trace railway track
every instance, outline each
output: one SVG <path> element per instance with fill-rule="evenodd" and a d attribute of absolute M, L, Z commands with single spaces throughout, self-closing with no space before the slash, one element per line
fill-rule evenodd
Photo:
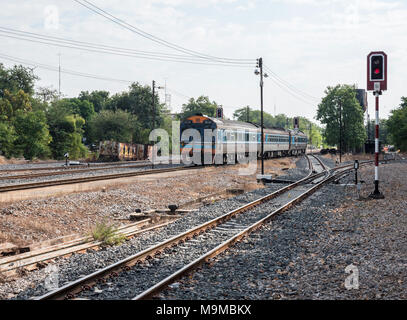
<path fill-rule="evenodd" d="M 85 168 L 87 169 L 82 168 L 68 169 L 59 167 L 55 168 L 56 171 L 41 173 L 34 173 L 19 175 L 1 175 L 0 180 L 8 180 L 29 179 L 41 177 L 54 176 L 72 174 L 92 172 L 99 171 L 117 169 L 115 170 L 122 169 L 131 169 L 142 168 L 151 166 L 151 164 L 124 165 L 119 166 L 105 166 L 98 168 Z M 36 168 L 39 169 L 47 169 L 45 168 Z M 26 170 L 29 171 L 31 170 Z"/>
<path fill-rule="evenodd" d="M 61 299 L 79 297 L 86 298 L 93 293 L 89 290 L 95 285 L 109 288 L 103 298 L 110 299 L 144 299 L 151 298 L 167 286 L 181 277 L 225 250 L 276 215 L 281 213 L 302 200 L 339 175 L 343 175 L 350 169 L 350 165 L 327 170 L 318 157 L 307 157 L 311 169 L 308 176 L 259 199 L 202 224 L 142 251 L 95 272 L 85 277 L 67 284 L 36 299 L 40 300 L 49 299 Z M 321 171 L 317 173 L 312 172 L 314 168 L 312 164 L 319 165 Z M 309 184 L 322 176 L 323 180 L 314 184 Z M 117 289 L 123 287 L 124 282 L 126 286 L 126 290 Z M 112 285 L 106 284 L 107 280 Z"/>
<path fill-rule="evenodd" d="M 83 163 L 80 165 L 76 165 L 66 166 L 62 163 L 58 166 L 50 167 L 52 166 L 46 167 L 35 167 L 27 168 L 5 169 L 0 169 L 0 173 L 20 172 L 33 171 L 41 171 L 64 170 L 70 170 L 74 171 L 76 170 L 80 170 L 87 167 L 112 167 L 112 168 L 121 166 L 125 167 L 133 163 L 136 167 L 138 163 L 139 166 L 151 166 L 151 162 L 147 161 L 120 161 L 122 162 L 98 163 L 91 162 L 87 163 Z"/>
<path fill-rule="evenodd" d="M 189 166 L 187 167 L 164 168 L 160 169 L 147 170 L 132 172 L 120 173 L 101 175 L 87 177 L 71 178 L 67 179 L 53 180 L 38 182 L 27 183 L 11 185 L 0 186 L 0 193 L 11 191 L 25 190 L 29 189 L 71 184 L 75 184 L 80 183 L 97 181 L 138 176 L 155 174 L 160 173 L 177 171 L 188 170 L 192 170 L 202 168 L 201 166 Z"/>
<path fill-rule="evenodd" d="M 155 169 L 120 173 L 108 174 L 74 178 L 53 180 L 15 184 L 11 184 L 0 186 L 0 193 L 38 188 L 62 185 L 73 184 L 113 179 L 147 175 L 176 171 L 199 169 L 206 166 L 180 166 L 176 167 Z M 64 175 L 73 173 L 72 171 L 61 171 L 55 172 L 21 175 L 7 176 L 0 176 L 0 180 L 10 180 L 25 179 L 52 176 Z M 84 173 L 94 171 L 98 171 L 117 168 L 105 168 L 75 169 L 75 173 Z M 145 167 L 149 165 L 139 164 L 137 165 L 129 165 L 121 167 L 121 169 L 125 168 L 127 169 Z"/>
<path fill-rule="evenodd" d="M 44 267 L 49 262 L 56 258 L 60 258 L 75 253 L 85 252 L 90 249 L 94 249 L 103 246 L 103 242 L 101 241 L 93 240 L 91 236 L 84 236 L 80 237 L 76 236 L 59 243 L 54 244 L 47 241 L 44 244 L 40 243 L 34 250 L 14 255 L 2 257 L 0 259 L 0 273 L 6 276 L 12 276 L 22 268 L 28 271 Z M 130 224 L 120 226 L 117 231 L 117 235 L 121 235 L 128 239 L 144 232 L 151 231 L 165 226 L 172 222 L 180 216 L 168 216 L 164 218 L 153 222 L 151 218 L 149 218 Z"/>

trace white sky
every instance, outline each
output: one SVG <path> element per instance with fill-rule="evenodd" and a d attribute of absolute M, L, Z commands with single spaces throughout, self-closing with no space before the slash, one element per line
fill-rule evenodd
<path fill-rule="evenodd" d="M 385 51 L 388 55 L 388 91 L 381 96 L 381 117 L 387 117 L 390 111 L 399 105 L 401 96 L 407 96 L 406 82 L 407 62 L 407 1 L 398 0 L 170 0 L 92 0 L 93 3 L 123 20 L 156 36 L 190 49 L 215 56 L 234 58 L 263 58 L 265 63 L 281 78 L 317 99 L 307 103 L 292 96 L 278 86 L 269 78 L 265 80 L 265 111 L 274 114 L 274 104 L 277 112 L 293 116 L 315 117 L 317 106 L 327 86 L 340 83 L 357 84 L 359 88 L 366 88 L 366 56 L 371 51 Z M 225 107 L 225 114 L 230 117 L 235 109 L 248 105 L 259 109 L 259 79 L 253 73 L 254 69 L 198 65 L 156 61 L 88 52 L 33 43 L 1 36 L 0 53 L 45 64 L 58 66 L 58 53 L 61 53 L 62 68 L 113 78 L 138 81 L 143 84 L 150 84 L 153 79 L 161 86 L 166 81 L 169 88 L 190 97 L 206 95 Z M 134 49 L 178 53 L 139 36 L 99 16 L 71 0 L 17 0 L 11 1 L 1 0 L 0 26 L 53 36 Z M 113 93 L 126 90 L 127 84 L 85 78 L 62 74 L 62 91 L 67 97 L 76 96 L 83 90 L 107 90 Z M 39 86 L 52 86 L 58 89 L 58 73 L 37 68 L 35 72 L 40 76 Z M 186 98 L 169 91 L 172 95 L 171 107 L 174 112 L 179 111 Z M 373 116 L 373 95 L 369 94 L 369 113 Z M 56 7 L 58 24 L 49 24 L 54 16 Z M 13 63 L 0 57 L 0 61 L 10 67 Z"/>

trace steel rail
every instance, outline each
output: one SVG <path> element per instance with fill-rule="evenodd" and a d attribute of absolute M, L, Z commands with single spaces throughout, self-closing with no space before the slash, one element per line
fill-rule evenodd
<path fill-rule="evenodd" d="M 74 298 L 76 294 L 84 290 L 88 290 L 99 281 L 103 281 L 110 276 L 117 276 L 120 271 L 124 270 L 128 270 L 134 265 L 142 263 L 142 261 L 151 259 L 155 256 L 161 254 L 164 250 L 169 249 L 183 243 L 204 233 L 229 220 L 234 216 L 240 213 L 243 213 L 288 191 L 308 181 L 313 178 L 318 178 L 323 175 L 330 176 L 330 171 L 326 171 L 312 175 L 312 165 L 309 159 L 310 171 L 306 177 L 301 179 L 270 194 L 242 206 L 227 213 L 186 231 L 167 240 L 152 246 L 144 250 L 88 275 L 67 284 L 62 287 L 38 297 L 34 297 L 35 300 Z M 331 170 L 343 169 L 338 167 Z"/>
<path fill-rule="evenodd" d="M 5 274 L 19 268 L 24 268 L 68 255 L 73 253 L 85 251 L 94 248 L 103 246 L 103 241 L 92 240 L 91 236 L 87 236 L 68 241 L 68 242 L 59 244 L 12 256 L 4 257 L 0 258 L 0 272 L 5 273 Z M 117 235 L 123 235 L 127 240 L 139 234 L 161 228 L 173 222 L 173 220 L 175 219 L 155 224 L 151 222 L 151 219 L 147 219 L 136 223 L 119 227 Z M 151 224 L 146 228 L 142 228 L 149 224 Z"/>
<path fill-rule="evenodd" d="M 211 250 L 167 277 L 153 286 L 136 296 L 131 300 L 141 300 L 150 299 L 166 288 L 169 285 L 203 264 L 226 250 L 235 244 L 255 230 L 259 228 L 275 216 L 287 210 L 297 203 L 302 201 L 324 185 L 332 180 L 337 175 L 343 174 L 343 171 L 347 171 L 350 169 L 346 169 L 336 174 L 328 173 L 326 177 L 320 182 L 303 193 L 289 202 L 283 205 L 268 215 L 243 230 L 236 235 L 230 238 Z"/>
<path fill-rule="evenodd" d="M 35 171 L 58 170 L 78 170 L 88 167 L 99 167 L 103 166 L 110 167 L 116 167 L 125 166 L 129 164 L 135 163 L 141 166 L 151 166 L 151 162 L 147 160 L 140 160 L 136 161 L 131 161 L 109 162 L 99 163 L 91 162 L 85 163 L 80 163 L 80 165 L 75 165 L 65 166 L 65 164 L 61 162 L 54 162 L 60 164 L 59 166 L 49 167 L 35 167 L 27 168 L 5 169 L 0 169 L 0 173 L 7 172 L 14 172 Z"/>
<path fill-rule="evenodd" d="M 0 186 L 0 193 L 11 191 L 25 190 L 27 189 L 40 188 L 61 185 L 72 184 L 105 180 L 120 178 L 124 178 L 136 176 L 149 175 L 158 173 L 162 173 L 176 171 L 188 170 L 192 170 L 202 168 L 201 166 L 192 166 L 190 167 L 184 167 L 168 168 L 148 170 L 132 172 L 111 174 L 106 175 L 102 175 L 87 177 L 73 178 L 60 180 L 56 180 L 37 182 L 21 184 L 12 185 Z"/>
<path fill-rule="evenodd" d="M 62 175 L 82 173 L 98 171 L 107 170 L 113 170 L 128 169 L 141 168 L 151 166 L 150 164 L 139 164 L 137 165 L 132 165 L 110 166 L 106 166 L 98 168 L 81 168 L 81 167 L 73 169 L 69 168 L 70 169 L 63 168 L 61 167 L 54 170 L 61 170 L 59 171 L 54 171 L 43 173 L 36 173 L 20 175 L 1 175 L 0 180 L 6 180 L 27 179 L 39 177 L 53 176 Z M 49 169 L 52 170 L 54 169 Z"/>
<path fill-rule="evenodd" d="M 152 246 L 144 250 L 88 275 L 75 281 L 71 282 L 60 288 L 59 288 L 34 299 L 38 300 L 57 299 L 72 298 L 75 294 L 96 284 L 98 280 L 110 275 L 115 275 L 122 270 L 126 270 L 132 266 L 142 262 L 142 260 L 149 260 L 154 256 L 159 254 L 166 249 L 181 244 L 206 232 L 227 221 L 239 213 L 243 213 L 288 191 L 307 181 L 312 175 L 312 163 L 306 155 L 310 168 L 310 172 L 306 177 L 301 179 L 270 194 L 242 206 L 229 212 L 186 231 L 167 240 Z M 319 177 L 321 173 L 313 175 Z"/>

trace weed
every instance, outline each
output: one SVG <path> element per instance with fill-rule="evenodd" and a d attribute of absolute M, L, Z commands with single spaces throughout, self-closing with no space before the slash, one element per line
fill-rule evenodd
<path fill-rule="evenodd" d="M 95 228 L 91 231 L 91 236 L 94 240 L 103 242 L 102 243 L 102 244 L 110 246 L 117 245 L 121 244 L 126 238 L 123 234 L 118 234 L 118 230 L 116 226 L 109 224 L 105 222 L 101 222 L 96 224 Z"/>

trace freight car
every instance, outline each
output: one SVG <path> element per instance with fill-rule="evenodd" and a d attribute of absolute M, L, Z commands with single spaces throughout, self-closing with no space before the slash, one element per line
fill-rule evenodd
<path fill-rule="evenodd" d="M 261 127 L 252 123 L 208 117 L 200 114 L 189 117 L 182 122 L 180 127 L 181 137 L 181 153 L 191 156 L 199 150 L 201 155 L 200 159 L 201 163 L 206 163 L 211 162 L 222 163 L 239 161 L 243 157 L 261 157 Z M 304 133 L 298 130 L 288 130 L 281 128 L 264 128 L 264 158 L 305 154 L 308 139 Z M 205 131 L 211 133 L 211 139 L 204 139 L 205 135 Z M 215 155 L 221 158 L 215 160 Z M 195 129 L 195 131 L 187 129 Z"/>
<path fill-rule="evenodd" d="M 114 141 L 101 141 L 99 144 L 99 160 L 104 161 L 115 161 L 146 160 L 151 153 L 152 145 L 123 143 Z"/>

